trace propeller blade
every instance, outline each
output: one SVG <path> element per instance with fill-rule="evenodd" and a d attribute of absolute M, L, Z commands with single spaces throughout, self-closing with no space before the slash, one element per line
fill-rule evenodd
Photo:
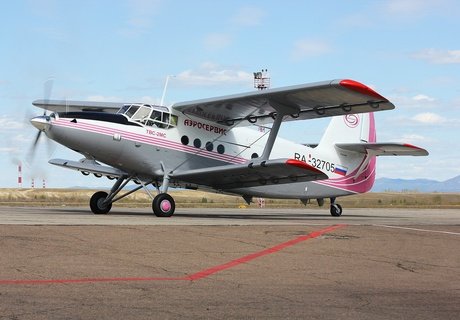
<path fill-rule="evenodd" d="M 33 160 L 35 155 L 35 151 L 41 135 L 43 131 L 38 131 L 33 143 L 30 148 L 29 153 L 28 151 L 27 158 L 29 163 Z"/>
<path fill-rule="evenodd" d="M 43 131 L 38 131 L 33 144 L 32 147 L 35 148 L 38 142 Z"/>
<path fill-rule="evenodd" d="M 40 121 L 37 121 L 37 123 L 34 123 L 34 119 L 37 119 L 41 117 L 34 118 L 32 117 L 31 121 L 33 125 L 39 129 L 39 131 L 38 131 L 27 155 L 28 162 L 32 162 L 34 158 L 36 149 L 38 145 L 41 135 L 44 129 L 45 128 L 40 125 Z M 50 99 L 51 96 L 54 83 L 54 79 L 55 78 L 51 77 L 44 82 L 43 87 L 43 99 L 47 104 Z M 43 116 L 47 116 L 46 115 L 47 110 L 45 108 L 43 115 Z M 49 150 L 49 146 L 46 148 Z M 39 125 L 36 124 L 39 123 Z"/>
<path fill-rule="evenodd" d="M 47 79 L 44 84 L 44 100 L 47 104 L 50 99 L 52 92 L 52 91 L 54 84 L 54 79 L 55 78 L 51 77 Z M 46 108 L 44 111 L 44 115 L 46 115 L 46 110 L 47 112 Z"/>

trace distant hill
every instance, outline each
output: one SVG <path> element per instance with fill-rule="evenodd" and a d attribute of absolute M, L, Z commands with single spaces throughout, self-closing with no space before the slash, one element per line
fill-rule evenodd
<path fill-rule="evenodd" d="M 404 191 L 425 192 L 460 192 L 460 175 L 445 181 L 440 181 L 425 179 L 415 179 L 411 180 L 401 179 L 396 179 L 382 178 L 376 179 L 374 186 L 372 189 L 373 192 L 380 192 L 391 191 L 400 192 Z"/>

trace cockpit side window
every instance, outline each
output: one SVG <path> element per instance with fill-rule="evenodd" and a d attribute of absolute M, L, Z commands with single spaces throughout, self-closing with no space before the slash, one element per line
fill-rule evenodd
<path fill-rule="evenodd" d="M 166 129 L 177 126 L 178 121 L 178 117 L 176 115 L 172 115 L 167 108 L 159 106 L 154 106 L 146 104 L 138 105 L 134 104 L 132 105 L 125 105 L 116 113 L 122 114 L 127 117 L 131 121 L 135 121 L 147 126 L 157 126 L 155 127 Z"/>
<path fill-rule="evenodd" d="M 124 114 L 130 107 L 130 105 L 125 105 L 116 113 L 120 114 Z"/>
<path fill-rule="evenodd" d="M 178 120 L 178 116 L 174 115 L 171 115 L 170 118 L 170 126 L 177 126 Z"/>
<path fill-rule="evenodd" d="M 141 106 L 133 105 L 129 108 L 129 110 L 125 112 L 125 115 L 129 118 L 131 118 L 136 112 L 139 108 Z"/>
<path fill-rule="evenodd" d="M 151 109 L 150 107 L 143 106 L 142 105 L 132 117 L 132 120 L 136 121 L 145 122 L 147 119 L 150 113 Z"/>

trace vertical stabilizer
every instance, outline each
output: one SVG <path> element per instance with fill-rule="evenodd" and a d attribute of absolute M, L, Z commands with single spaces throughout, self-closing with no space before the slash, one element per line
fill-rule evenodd
<path fill-rule="evenodd" d="M 362 114 L 350 114 L 342 116 L 333 117 L 322 138 L 319 145 L 322 146 L 333 146 L 337 143 L 350 143 L 371 142 L 375 142 L 375 123 L 373 113 L 366 113 Z"/>
<path fill-rule="evenodd" d="M 337 157 L 336 169 L 331 177 L 323 183 L 341 189 L 359 193 L 367 192 L 372 188 L 375 178 L 376 157 L 371 154 L 352 152 L 348 152 L 345 156 L 343 150 L 339 151 L 335 144 L 345 143 L 350 144 L 371 143 L 376 142 L 376 135 L 374 113 L 364 113 L 362 114 L 350 114 L 343 116 L 339 116 L 332 118 L 319 144 L 318 149 L 327 153 L 335 153 Z"/>

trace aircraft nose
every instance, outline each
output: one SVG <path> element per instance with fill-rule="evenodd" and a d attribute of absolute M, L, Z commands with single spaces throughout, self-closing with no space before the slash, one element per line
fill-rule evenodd
<path fill-rule="evenodd" d="M 45 131 L 49 125 L 49 117 L 47 116 L 38 116 L 31 119 L 30 120 L 31 124 L 39 130 L 41 131 Z"/>

